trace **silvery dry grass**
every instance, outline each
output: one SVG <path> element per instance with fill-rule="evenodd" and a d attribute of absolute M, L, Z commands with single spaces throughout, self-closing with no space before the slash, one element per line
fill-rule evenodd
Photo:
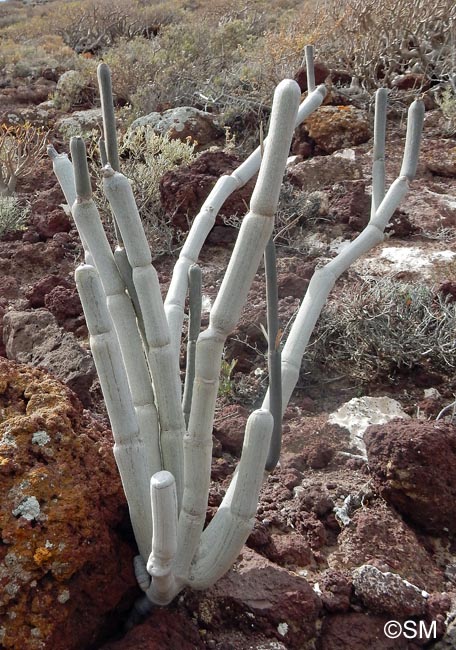
<path fill-rule="evenodd" d="M 4 196 L 0 195 L 0 237 L 10 232 L 24 230 L 30 210 L 29 206 L 23 206 L 16 196 Z"/>
<path fill-rule="evenodd" d="M 378 378 L 393 379 L 395 375 L 419 366 L 432 371 L 453 372 L 456 365 L 456 303 L 450 301 L 425 284 L 399 282 L 390 278 L 380 279 L 368 279 L 358 284 L 347 293 L 331 300 L 324 309 L 315 331 L 313 343 L 309 350 L 309 356 L 312 360 L 325 359 L 326 366 L 349 377 L 364 381 Z"/>

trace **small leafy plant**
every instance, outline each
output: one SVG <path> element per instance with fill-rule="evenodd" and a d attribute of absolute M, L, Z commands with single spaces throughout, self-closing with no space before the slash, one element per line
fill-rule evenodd
<path fill-rule="evenodd" d="M 0 195 L 0 237 L 10 232 L 24 230 L 30 211 L 29 206 L 22 205 L 17 197 L 13 196 L 6 196 Z"/>

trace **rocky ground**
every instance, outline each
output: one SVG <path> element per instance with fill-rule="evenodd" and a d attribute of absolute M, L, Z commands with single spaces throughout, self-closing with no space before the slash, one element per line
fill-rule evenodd
<path fill-rule="evenodd" d="M 31 176 L 20 184 L 17 191 L 32 204 L 28 229 L 4 237 L 0 244 L 0 312 L 3 335 L 0 364 L 0 533 L 0 646 L 8 650 L 110 650 L 168 648 L 331 650 L 414 650 L 424 647 L 444 650 L 456 647 L 456 550 L 455 546 L 456 426 L 448 415 L 436 420 L 439 411 L 454 400 L 456 384 L 453 372 L 422 365 L 388 379 L 374 376 L 359 382 L 332 372 L 331 363 L 307 364 L 285 415 L 281 464 L 264 482 L 254 530 L 235 565 L 216 585 L 204 593 L 185 591 L 167 609 L 156 609 L 145 622 L 126 633 L 122 627 L 139 592 L 131 569 L 135 548 L 122 490 L 111 451 L 112 441 L 87 340 L 87 333 L 72 274 L 82 255 L 74 226 L 60 205 L 65 201 L 45 159 Z M 299 129 L 293 144 L 294 159 L 287 172 L 287 183 L 314 196 L 313 213 L 303 199 L 301 217 L 278 241 L 280 317 L 282 328 L 293 317 L 317 263 L 329 258 L 364 227 L 368 219 L 372 143 L 369 112 L 334 97 L 306 129 Z M 362 277 L 390 277 L 428 285 L 456 298 L 456 148 L 439 110 L 429 106 L 418 173 L 384 243 L 343 275 L 334 294 L 345 300 Z M 207 516 L 209 521 L 220 503 L 239 455 L 246 418 L 252 406 L 261 402 L 266 385 L 265 343 L 260 325 L 265 323 L 264 279 L 261 269 L 256 276 L 243 317 L 227 344 L 226 361 L 237 360 L 217 408 L 214 430 L 213 475 Z M 179 228 L 195 213 L 215 178 L 237 166 L 234 154 L 208 150 L 188 169 L 168 174 L 161 182 L 162 203 Z M 209 308 L 219 287 L 237 230 L 219 219 L 202 254 L 205 305 Z M 53 124 L 57 116 L 48 106 L 40 107 L 55 79 L 49 77 L 26 89 L 2 91 L 2 119 L 21 114 Z M 399 173 L 405 127 L 396 113 L 388 129 L 387 183 Z M 413 621 L 410 634 L 388 639 L 383 626 L 389 621 Z M 169 284 L 174 258 L 168 256 L 155 261 L 164 292 Z M 247 186 L 225 208 L 226 217 L 243 208 L 252 188 Z M 330 415 L 352 399 L 349 414 Z M 364 397 L 396 400 L 373 403 Z"/>

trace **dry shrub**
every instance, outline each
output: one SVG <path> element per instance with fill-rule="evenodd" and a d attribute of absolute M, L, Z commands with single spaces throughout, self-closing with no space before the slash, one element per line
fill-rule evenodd
<path fill-rule="evenodd" d="M 129 40 L 122 37 L 113 47 L 106 51 L 103 60 L 109 65 L 112 76 L 115 101 L 120 104 L 129 103 L 135 103 L 135 95 L 149 85 L 153 83 L 159 66 L 158 55 L 160 48 L 158 39 L 151 40 L 139 36 Z"/>
<path fill-rule="evenodd" d="M 154 37 L 162 26 L 176 18 L 176 9 L 173 3 L 151 5 L 135 0 L 128 2 L 124 0 L 77 0 L 65 3 L 55 21 L 53 28 L 63 39 L 66 44 L 78 53 L 89 52 L 100 52 L 112 46 L 121 38 L 129 40 L 138 36 Z"/>
<path fill-rule="evenodd" d="M 249 62 L 245 70 L 245 76 L 260 89 L 264 87 L 271 88 L 282 78 L 294 73 L 301 64 L 304 44 L 315 43 L 318 58 L 333 68 L 340 68 L 359 78 L 368 89 L 390 84 L 396 75 L 411 71 L 424 73 L 439 78 L 451 71 L 452 53 L 456 40 L 454 21 L 456 17 L 456 6 L 453 0 L 440 0 L 434 5 L 426 0 L 386 0 L 382 3 L 372 0 L 326 0 L 318 3 L 302 2 L 300 11 L 288 16 L 286 23 L 267 32 L 250 52 L 245 51 L 245 57 Z"/>
<path fill-rule="evenodd" d="M 14 194 L 18 179 L 23 178 L 33 173 L 37 162 L 46 155 L 47 133 L 27 122 L 23 124 L 11 126 L 4 124 L 0 125 L 0 195 L 7 196 Z"/>
<path fill-rule="evenodd" d="M 313 344 L 309 347 L 308 358 L 348 377 L 364 381 L 379 379 L 392 380 L 400 373 L 406 373 L 415 368 L 424 368 L 432 372 L 454 372 L 456 365 L 456 302 L 450 302 L 426 284 L 398 282 L 390 278 L 366 280 L 351 289 L 349 294 L 331 299 L 324 308 L 313 335 Z"/>
<path fill-rule="evenodd" d="M 0 237 L 11 232 L 24 230 L 30 213 L 30 205 L 22 205 L 17 196 L 4 196 L 0 194 Z"/>
<path fill-rule="evenodd" d="M 73 69 L 68 71 L 60 77 L 56 89 L 52 95 L 52 100 L 55 107 L 61 110 L 68 111 L 88 105 L 93 105 L 97 92 L 97 68 L 98 62 L 94 59 L 87 59 L 81 56 L 76 59 Z"/>
<path fill-rule="evenodd" d="M 327 6 L 337 31 L 336 38 L 338 50 L 335 54 L 340 62 L 354 75 L 364 80 L 368 86 L 389 85 L 395 75 L 409 71 L 430 74 L 440 77 L 449 71 L 451 63 L 451 54 L 455 36 L 452 32 L 452 22 L 456 17 L 456 6 L 453 0 L 440 0 L 436 3 L 430 3 L 426 0 L 386 0 L 383 4 L 373 0 L 349 0 L 343 5 L 328 0 Z"/>
<path fill-rule="evenodd" d="M 188 165 L 195 160 L 194 144 L 189 143 L 156 134 L 151 126 L 142 126 L 120 137 L 119 150 L 121 161 L 121 170 L 131 182 L 136 202 L 151 249 L 154 257 L 173 252 L 180 243 L 178 234 L 171 225 L 172 215 L 165 215 L 160 202 L 159 183 L 164 174 L 182 165 Z M 98 133 L 94 131 L 87 143 L 88 157 L 90 162 L 91 174 L 95 181 L 95 199 L 106 227 L 112 238 L 113 232 L 109 206 L 102 188 L 102 175 L 98 153 Z"/>
<path fill-rule="evenodd" d="M 447 130 L 448 134 L 452 135 L 456 134 L 456 90 L 455 86 L 450 84 L 443 91 L 440 97 L 437 97 L 437 102 L 447 122 Z"/>
<path fill-rule="evenodd" d="M 0 40 L 0 64 L 4 69 L 8 73 L 15 77 L 29 76 L 33 74 L 40 75 L 45 68 L 60 68 L 67 69 L 73 67 L 76 61 L 76 55 L 65 45 L 59 36 L 42 36 L 31 42 L 27 42 L 19 43 L 12 39 Z"/>

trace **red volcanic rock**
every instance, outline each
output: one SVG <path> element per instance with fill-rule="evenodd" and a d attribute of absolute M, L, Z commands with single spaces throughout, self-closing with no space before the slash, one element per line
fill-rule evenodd
<path fill-rule="evenodd" d="M 43 307 L 45 304 L 45 297 L 57 287 L 68 288 L 72 285 L 68 280 L 57 275 L 47 275 L 28 288 L 25 293 L 26 298 L 28 299 L 31 307 L 36 308 Z"/>
<path fill-rule="evenodd" d="M 343 86 L 350 86 L 352 79 L 352 75 L 348 72 L 344 70 L 338 69 L 340 70 L 331 70 L 330 75 L 330 80 L 333 85 L 337 84 Z"/>
<path fill-rule="evenodd" d="M 432 151 L 427 152 L 424 157 L 424 161 L 428 169 L 435 174 L 446 177 L 452 178 L 456 178 L 456 147 L 447 147 L 443 149 L 437 148 Z"/>
<path fill-rule="evenodd" d="M 0 277 L 0 296 L 2 299 L 6 299 L 10 300 L 18 297 L 20 287 L 15 277 L 10 275 L 4 275 Z"/>
<path fill-rule="evenodd" d="M 70 219 L 62 209 L 56 209 L 46 216 L 41 216 L 36 219 L 33 224 L 34 229 L 40 237 L 43 240 L 52 238 L 56 233 L 69 232 L 72 226 Z"/>
<path fill-rule="evenodd" d="M 390 572 L 383 572 L 371 565 L 367 564 L 360 567 L 353 572 L 353 584 L 356 593 L 370 611 L 396 616 L 401 619 L 405 619 L 415 616 L 423 616 L 426 609 L 426 598 L 422 590 L 409 582 L 402 579 L 400 575 Z"/>
<path fill-rule="evenodd" d="M 389 235 L 400 238 L 406 238 L 417 232 L 418 228 L 412 224 L 407 214 L 400 210 L 396 210 L 390 220 L 386 230 Z"/>
<path fill-rule="evenodd" d="M 65 256 L 65 251 L 62 246 L 52 240 L 43 245 L 43 242 L 33 243 L 21 243 L 20 247 L 16 249 L 11 259 L 11 268 L 19 270 L 23 270 L 27 269 L 28 273 L 38 275 L 39 266 L 48 272 L 50 268 L 54 268 L 62 262 Z"/>
<path fill-rule="evenodd" d="M 338 184 L 338 190 L 330 200 L 331 208 L 331 213 L 337 222 L 348 224 L 352 231 L 362 231 L 368 222 L 370 217 L 371 201 L 365 190 L 365 184 L 364 180 L 354 180 L 352 181 L 341 178 Z"/>
<path fill-rule="evenodd" d="M 348 432 L 342 430 L 336 425 L 328 424 L 319 418 L 302 418 L 298 420 L 287 423 L 288 427 L 283 434 L 281 461 L 281 466 L 283 470 L 295 469 L 301 471 L 311 469 L 318 469 L 328 466 L 332 461 L 338 448 L 343 449 L 347 444 Z"/>
<path fill-rule="evenodd" d="M 396 573 L 416 586 L 429 592 L 442 590 L 444 582 L 443 574 L 436 566 L 415 533 L 407 526 L 399 515 L 384 502 L 376 501 L 367 507 L 361 508 L 354 513 L 350 526 L 344 527 L 338 537 L 338 551 L 332 562 L 332 568 L 340 570 L 351 570 L 366 564 L 375 566 L 382 571 Z"/>
<path fill-rule="evenodd" d="M 456 282 L 452 281 L 447 281 L 442 283 L 438 289 L 438 292 L 442 294 L 446 297 L 448 301 L 452 302 L 456 301 Z"/>
<path fill-rule="evenodd" d="M 42 84 L 26 85 L 22 85 L 11 88 L 5 88 L 0 91 L 0 106 L 5 106 L 17 104 L 39 104 L 46 101 L 55 84 L 41 83 Z"/>
<path fill-rule="evenodd" d="M 436 636 L 440 637 L 444 634 L 446 627 L 445 621 L 452 606 L 452 599 L 448 593 L 435 593 L 430 595 L 426 602 L 426 619 L 429 624 L 435 621 L 436 623 Z"/>
<path fill-rule="evenodd" d="M 270 638 L 274 638 L 284 643 L 289 650 L 300 650 L 316 636 L 316 624 L 321 605 L 319 598 L 305 579 L 273 564 L 250 549 L 244 547 L 241 558 L 231 570 L 197 600 L 194 593 L 188 594 L 192 609 L 196 609 L 196 615 L 207 630 L 212 631 L 228 626 L 244 632 L 259 632 Z"/>
<path fill-rule="evenodd" d="M 193 220 L 211 190 L 220 176 L 224 174 L 231 174 L 238 166 L 240 161 L 233 155 L 220 151 L 218 152 L 206 152 L 190 165 L 166 173 L 160 181 L 160 194 L 162 206 L 167 214 L 171 216 L 173 225 L 183 230 L 188 230 L 188 219 Z M 231 195 L 224 204 L 215 223 L 223 225 L 222 216 L 238 215 L 243 216 L 247 211 L 253 185 L 250 181 L 242 188 Z"/>
<path fill-rule="evenodd" d="M 429 79 L 426 75 L 417 73 L 408 72 L 408 73 L 395 77 L 391 83 L 391 86 L 400 90 L 418 90 L 423 91 L 428 89 L 430 85 Z"/>
<path fill-rule="evenodd" d="M 0 301 L 0 356 L 6 356 L 6 350 L 5 346 L 3 342 L 3 320 L 6 309 L 6 304 L 2 301 Z"/>
<path fill-rule="evenodd" d="M 125 637 L 120 640 L 103 645 L 99 650 L 156 650 L 160 647 L 160 650 L 203 650 L 206 646 L 200 636 L 197 626 L 192 620 L 181 613 L 164 608 L 156 608 L 144 623 L 135 627 L 127 633 Z"/>
<path fill-rule="evenodd" d="M 272 534 L 269 543 L 263 552 L 269 559 L 279 565 L 295 570 L 299 567 L 310 565 L 312 561 L 312 551 L 306 539 L 302 534 L 290 532 L 286 534 Z"/>
<path fill-rule="evenodd" d="M 315 81 L 316 85 L 322 84 L 330 74 L 329 68 L 324 64 L 320 62 L 314 62 L 315 76 Z M 294 79 L 300 87 L 301 93 L 307 91 L 308 87 L 307 82 L 307 66 L 303 66 L 295 73 Z"/>
<path fill-rule="evenodd" d="M 117 529 L 126 516 L 126 505 L 112 450 L 112 435 L 85 412 L 73 393 L 56 380 L 39 370 L 0 359 L 0 402 L 2 417 L 0 425 L 0 527 L 2 542 L 0 546 L 0 614 L 1 646 L 6 650 L 78 650 L 92 645 L 109 612 L 115 608 L 134 583 L 132 568 L 133 549 L 127 547 Z"/>
<path fill-rule="evenodd" d="M 279 298 L 290 296 L 297 298 L 302 299 L 309 284 L 309 279 L 301 277 L 295 273 L 287 273 L 282 275 L 278 279 L 278 294 Z"/>
<path fill-rule="evenodd" d="M 409 420 L 405 422 L 395 421 L 379 426 L 369 427 L 364 437 L 366 444 L 370 468 L 376 487 L 384 498 L 408 519 L 423 529 L 432 533 L 441 534 L 447 529 L 451 532 L 456 532 L 456 426 L 446 423 Z"/>
<path fill-rule="evenodd" d="M 221 443 L 223 450 L 227 451 L 237 456 L 240 456 L 242 449 L 246 424 L 249 413 L 247 409 L 239 405 L 231 405 L 224 407 L 217 419 L 214 429 L 214 437 Z"/>
<path fill-rule="evenodd" d="M 314 149 L 314 144 L 311 140 L 307 131 L 304 126 L 301 124 L 296 127 L 292 141 L 291 149 L 291 153 L 294 155 L 299 156 L 303 159 L 307 159 L 311 157 L 313 153 Z"/>
<path fill-rule="evenodd" d="M 77 291 L 75 287 L 69 288 L 62 286 L 56 286 L 45 296 L 44 301 L 46 307 L 55 317 L 59 324 L 63 324 L 66 320 L 81 316 L 82 316 L 82 306 Z"/>
<path fill-rule="evenodd" d="M 344 613 L 326 617 L 323 622 L 317 646 L 317 650 L 412 650 L 413 648 L 405 637 L 389 638 L 384 634 L 384 627 L 389 618 L 359 613 Z"/>
<path fill-rule="evenodd" d="M 327 569 L 319 579 L 320 595 L 325 608 L 329 613 L 344 612 L 349 611 L 350 605 L 350 601 L 353 588 L 351 579 L 343 572 L 336 571 L 332 569 Z"/>

